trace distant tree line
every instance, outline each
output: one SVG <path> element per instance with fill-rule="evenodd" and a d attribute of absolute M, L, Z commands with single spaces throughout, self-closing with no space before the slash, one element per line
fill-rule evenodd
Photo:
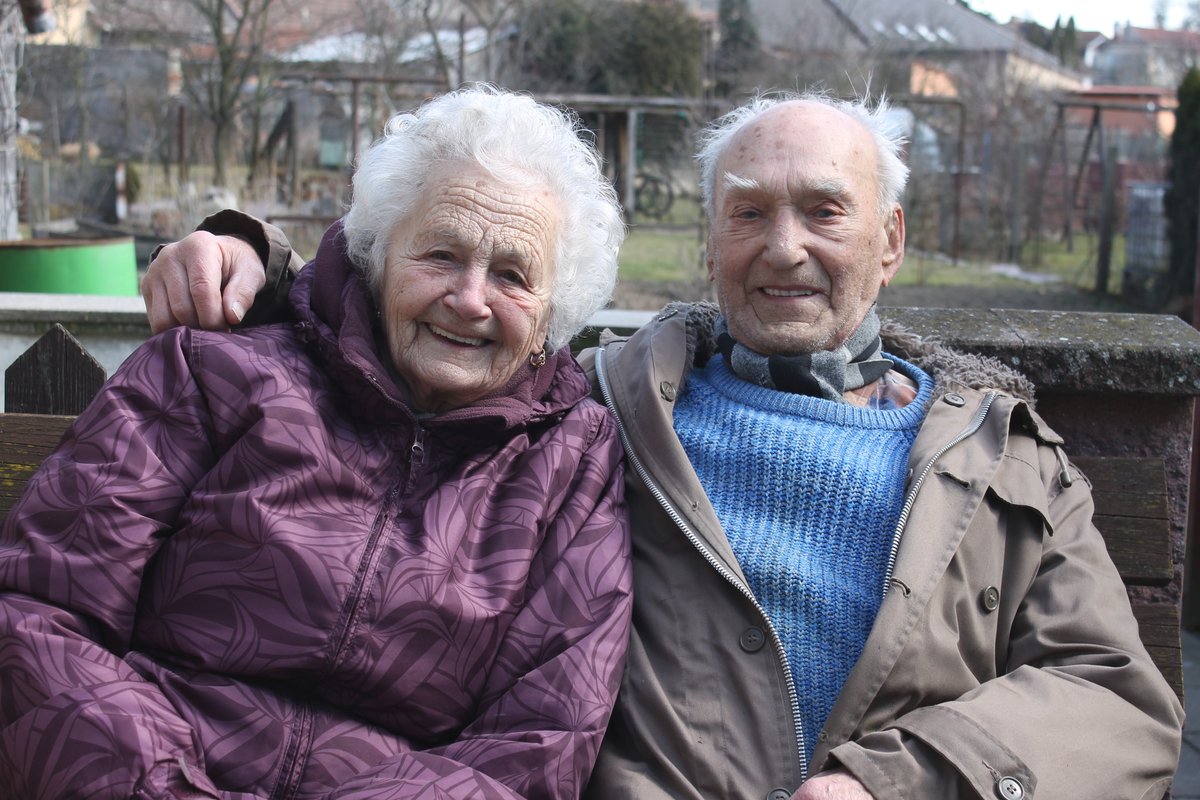
<path fill-rule="evenodd" d="M 535 91 L 566 91 L 602 94 L 656 96 L 696 96 L 701 92 L 703 80 L 704 29 L 678 0 L 657 4 L 592 0 L 531 0 L 519 12 L 519 40 L 515 54 L 516 72 L 514 83 Z"/>
<path fill-rule="evenodd" d="M 1046 28 L 1030 20 L 1020 24 L 1020 31 L 1022 38 L 1052 55 L 1063 65 L 1069 68 L 1080 68 L 1082 57 L 1079 45 L 1075 19 L 1071 15 L 1064 24 L 1061 17 L 1056 18 L 1053 28 Z"/>

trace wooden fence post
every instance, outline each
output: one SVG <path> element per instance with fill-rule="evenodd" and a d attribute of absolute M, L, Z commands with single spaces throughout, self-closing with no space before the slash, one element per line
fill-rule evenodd
<path fill-rule="evenodd" d="M 55 323 L 42 337 L 11 364 L 5 372 L 5 411 L 11 413 L 69 415 L 73 416 L 81 413 L 103 385 L 106 377 L 105 370 L 61 324 Z"/>

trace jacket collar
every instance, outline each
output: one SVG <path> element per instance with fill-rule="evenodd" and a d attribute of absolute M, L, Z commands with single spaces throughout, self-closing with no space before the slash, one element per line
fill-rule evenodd
<path fill-rule="evenodd" d="M 945 394 L 968 388 L 984 391 L 993 390 L 1025 400 L 1032 406 L 1034 402 L 1034 386 L 1025 376 L 992 357 L 955 351 L 885 319 L 880 331 L 885 351 L 915 364 L 935 379 L 934 401 Z M 713 330 L 719 311 L 717 305 L 711 302 L 674 302 L 666 306 L 646 328 L 634 335 L 656 336 L 655 327 L 669 320 L 682 318 L 686 328 L 686 339 L 678 380 L 683 383 L 693 367 L 702 366 L 718 351 Z"/>
<path fill-rule="evenodd" d="M 418 413 L 412 408 L 408 391 L 390 364 L 375 299 L 365 281 L 347 256 L 341 220 L 326 230 L 315 258 L 299 274 L 289 296 L 298 338 L 315 348 L 326 368 L 354 399 L 366 419 L 379 423 L 394 422 L 399 418 L 414 422 Z M 552 354 L 540 369 L 524 364 L 500 391 L 467 406 L 422 419 L 424 427 L 459 430 L 466 436 L 508 434 L 515 429 L 560 416 L 589 394 L 589 382 L 566 349 Z"/>

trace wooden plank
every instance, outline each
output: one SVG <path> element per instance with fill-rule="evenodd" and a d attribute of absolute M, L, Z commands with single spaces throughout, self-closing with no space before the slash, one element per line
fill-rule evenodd
<path fill-rule="evenodd" d="M 6 514 L 23 490 L 27 481 L 44 459 L 55 449 L 73 418 L 68 416 L 16 414 L 0 414 L 0 489 L 0 517 Z"/>
<path fill-rule="evenodd" d="M 1110 555 L 1127 585 L 1165 586 L 1174 579 L 1175 571 L 1168 503 L 1165 464 L 1161 458 L 1115 457 L 1080 457 L 1072 459 L 1091 482 L 1096 506 L 1095 524 L 1105 539 Z"/>
<path fill-rule="evenodd" d="M 5 372 L 5 411 L 32 414 L 77 415 L 88 405 L 104 383 L 105 370 L 61 324 L 56 324 L 11 364 Z"/>
<path fill-rule="evenodd" d="M 1182 701 L 1184 689 L 1181 639 L 1180 638 L 1180 611 L 1174 604 L 1164 603 L 1133 603 L 1133 611 L 1139 625 L 1140 636 L 1153 660 L 1168 682 Z"/>
<path fill-rule="evenodd" d="M 1077 457 L 1072 459 L 1088 478 L 1094 489 L 1097 514 L 1167 520 L 1169 515 L 1165 466 L 1162 458 L 1114 457 Z"/>
<path fill-rule="evenodd" d="M 1158 522 L 1124 517 L 1095 516 L 1093 521 L 1103 536 L 1110 555 L 1120 574 L 1127 585 L 1161 586 L 1170 583 L 1175 574 L 1170 528 L 1165 521 Z"/>

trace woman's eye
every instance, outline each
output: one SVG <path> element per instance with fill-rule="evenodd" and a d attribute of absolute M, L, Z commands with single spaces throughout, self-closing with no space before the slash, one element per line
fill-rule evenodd
<path fill-rule="evenodd" d="M 500 280 L 511 285 L 523 285 L 524 282 L 523 275 L 519 272 L 515 270 L 503 270 L 497 273 Z"/>

